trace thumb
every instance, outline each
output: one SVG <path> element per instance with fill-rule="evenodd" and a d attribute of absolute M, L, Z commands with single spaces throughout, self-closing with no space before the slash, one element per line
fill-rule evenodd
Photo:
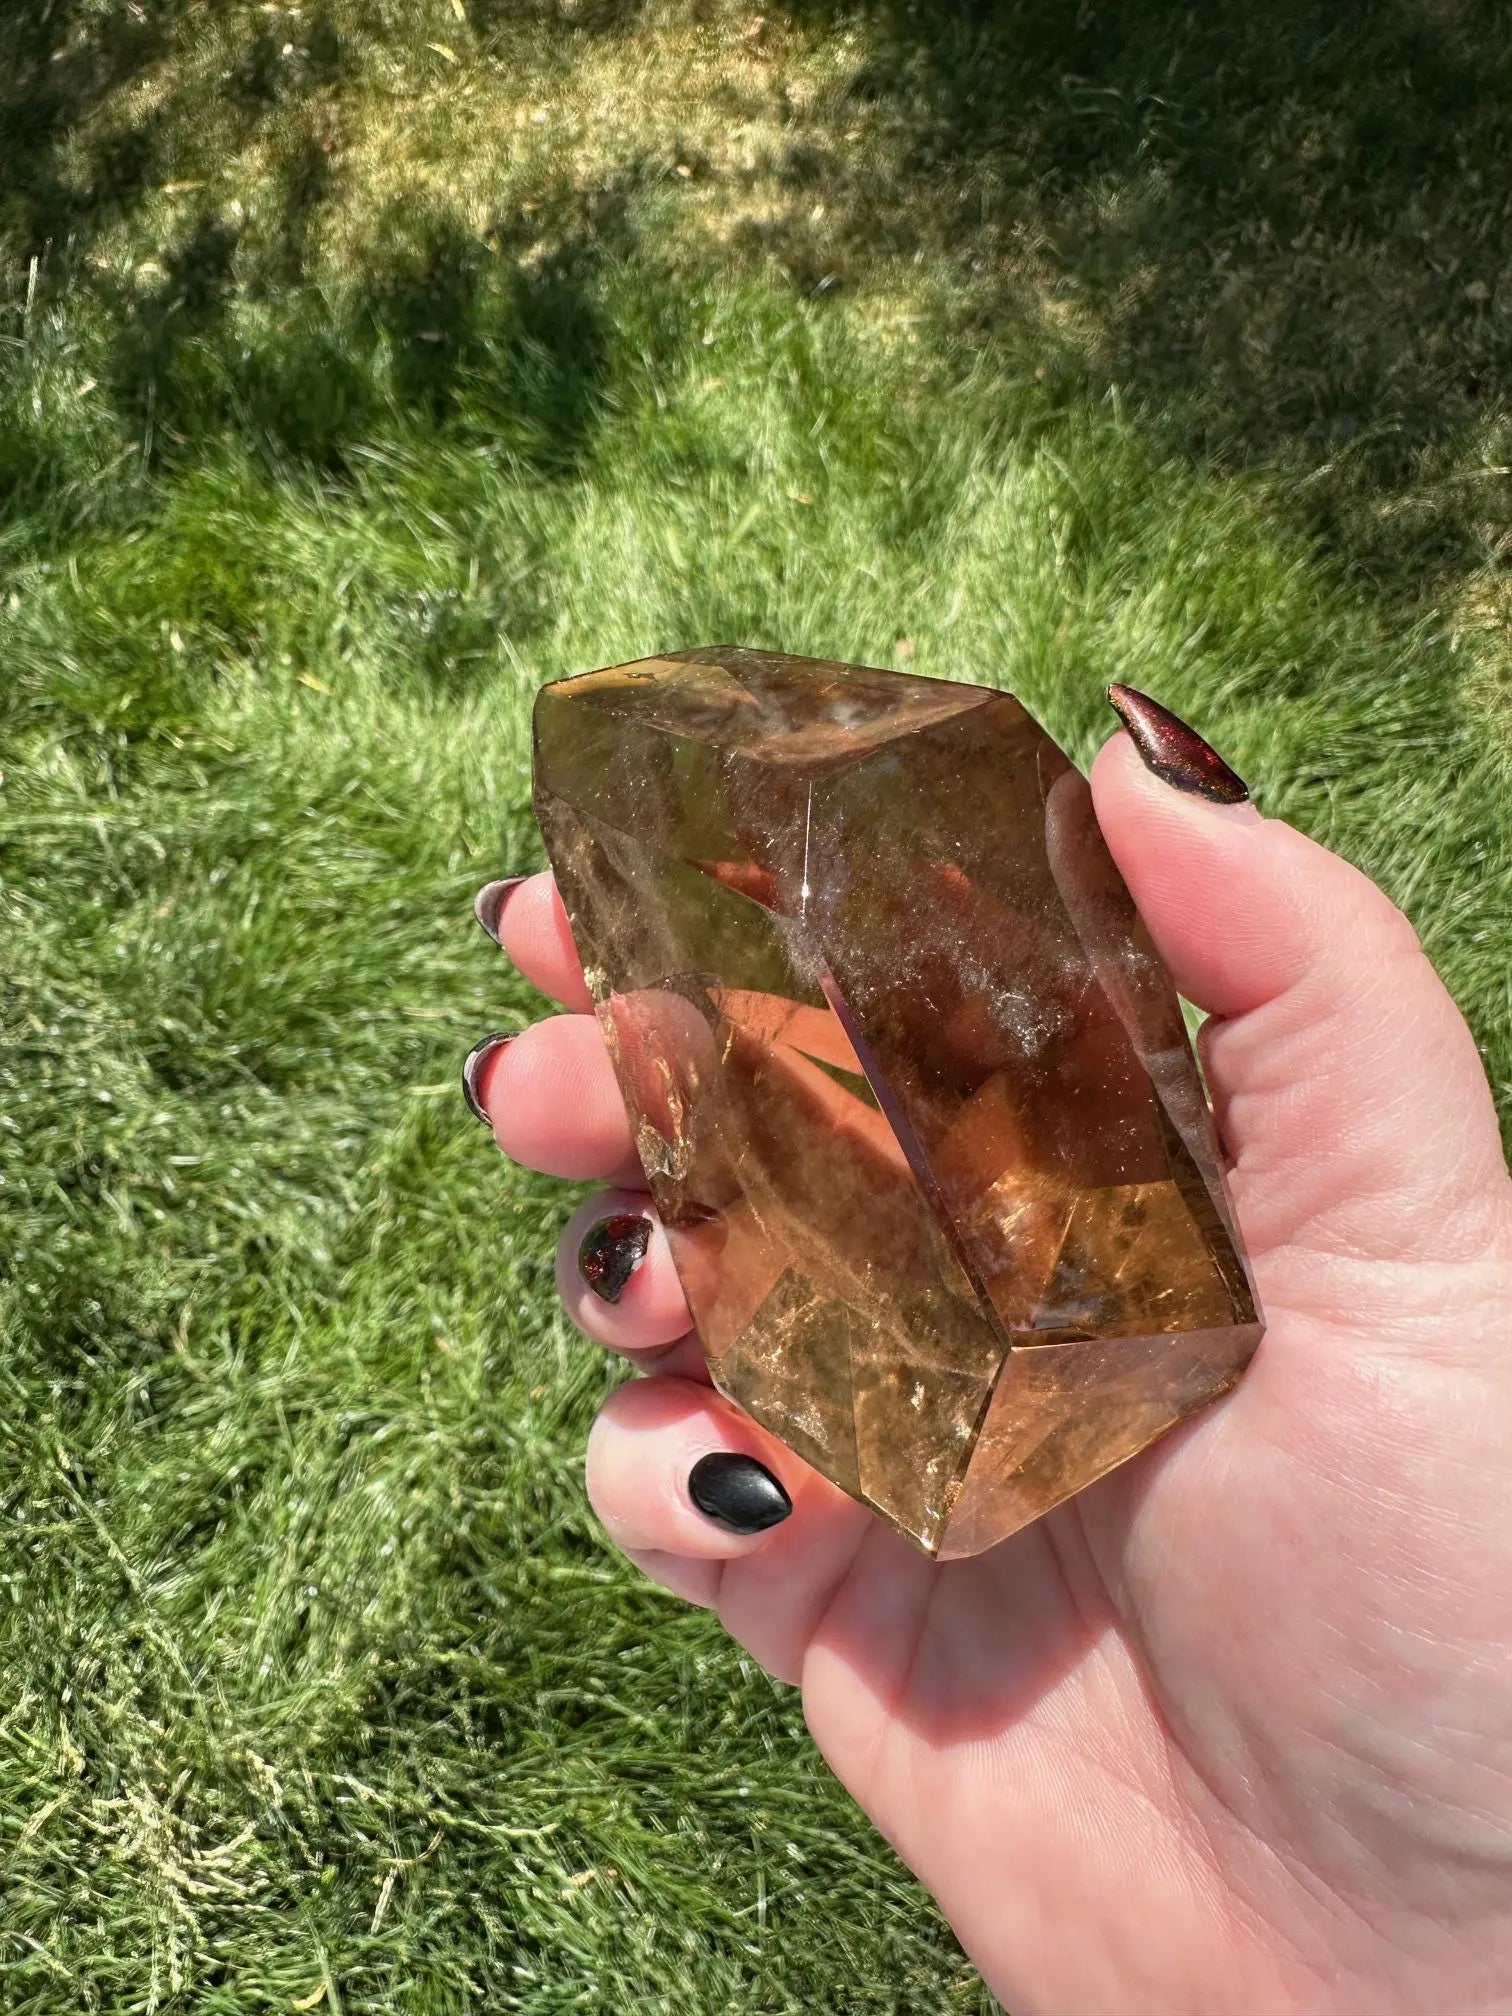
<path fill-rule="evenodd" d="M 1091 773 L 1094 805 L 1105 839 L 1182 994 L 1214 1017 L 1203 1031 L 1202 1052 L 1220 1130 L 1234 1166 L 1231 1186 L 1248 1241 L 1256 1254 L 1283 1247 L 1351 1262 L 1464 1262 L 1504 1248 L 1512 1218 L 1512 1197 L 1490 1090 L 1470 1031 L 1401 913 L 1363 873 L 1281 821 L 1264 819 L 1252 804 L 1221 804 L 1172 784 L 1145 767 L 1129 734 L 1118 734 L 1101 750 Z"/>

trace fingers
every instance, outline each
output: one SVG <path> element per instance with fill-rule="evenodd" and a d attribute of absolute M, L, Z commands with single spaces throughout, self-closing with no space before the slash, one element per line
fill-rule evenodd
<path fill-rule="evenodd" d="M 563 1014 L 531 1026 L 487 1054 L 475 1069 L 473 1092 L 503 1152 L 528 1167 L 557 1177 L 643 1182 L 624 1105 L 597 1021 L 592 1015 Z"/>
<path fill-rule="evenodd" d="M 1220 1124 L 1234 1162 L 1236 1192 L 1252 1239 L 1260 1246 L 1292 1243 L 1367 1259 L 1450 1259 L 1482 1250 L 1506 1225 L 1508 1185 L 1490 1093 L 1471 1034 L 1400 912 L 1363 873 L 1280 821 L 1267 821 L 1250 805 L 1219 805 L 1163 781 L 1145 768 L 1126 734 L 1119 734 L 1099 753 L 1091 778 L 1099 825 L 1180 991 L 1219 1019 L 1205 1031 L 1204 1050 Z"/>
<path fill-rule="evenodd" d="M 657 1580 L 717 1609 L 725 1627 L 769 1672 L 790 1682 L 799 1679 L 805 1650 L 845 1571 L 876 1521 L 865 1508 L 851 1501 L 710 1388 L 671 1376 L 627 1382 L 610 1395 L 590 1435 L 586 1467 L 589 1498 L 610 1537 Z M 704 1459 L 731 1455 L 753 1459 L 776 1479 L 792 1510 L 756 1532 L 733 1532 L 700 1509 L 689 1483 L 696 1466 Z M 723 1565 L 717 1583 L 705 1571 Z"/>
<path fill-rule="evenodd" d="M 569 1317 L 588 1337 L 619 1351 L 642 1352 L 669 1346 L 689 1332 L 692 1321 L 666 1235 L 644 1191 L 625 1188 L 601 1192 L 585 1201 L 570 1215 L 557 1246 L 556 1283 Z"/>
<path fill-rule="evenodd" d="M 571 1215 L 558 1246 L 557 1283 L 570 1316 L 591 1338 L 630 1354 L 658 1376 L 629 1382 L 611 1394 L 589 1439 L 588 1495 L 612 1538 L 649 1577 L 686 1600 L 716 1609 L 730 1634 L 779 1679 L 798 1681 L 809 1640 L 866 1533 L 877 1530 L 874 1518 L 773 1440 L 713 1389 L 662 1227 L 649 1203 L 625 1108 L 590 1001 L 560 899 L 550 876 L 537 876 L 480 897 L 479 919 L 533 983 L 576 1012 L 551 1018 L 473 1058 L 469 1089 L 506 1154 L 547 1174 L 610 1178 L 620 1185 L 587 1201 Z M 696 1070 L 709 1031 L 680 997 L 651 992 L 615 1002 L 617 1048 L 633 1070 L 641 1053 L 684 1058 Z M 657 1102 L 647 1099 L 647 1124 L 658 1128 Z"/>
<path fill-rule="evenodd" d="M 489 1122 L 499 1147 L 514 1160 L 547 1174 L 572 1178 L 622 1178 L 639 1186 L 644 1181 L 624 1104 L 595 1016 L 565 911 L 551 873 L 544 873 L 485 885 L 474 903 L 478 921 L 528 979 L 573 1012 L 536 1023 L 508 1042 L 498 1038 L 484 1056 L 473 1052 L 466 1073 L 470 1104 Z"/>
<path fill-rule="evenodd" d="M 543 992 L 574 1012 L 591 1012 L 593 1003 L 586 985 L 567 915 L 550 871 L 530 875 L 511 885 L 490 885 L 490 889 L 506 892 L 484 911 L 480 897 L 479 916 L 519 970 Z"/>
<path fill-rule="evenodd" d="M 754 1458 L 792 1498 L 784 1476 L 803 1467 L 713 1390 L 668 1376 L 619 1386 L 602 1408 L 589 1437 L 586 1484 L 595 1511 L 616 1544 L 630 1550 L 654 1550 L 697 1559 L 728 1560 L 759 1551 L 768 1530 L 737 1532 L 719 1524 L 695 1503 L 688 1484 L 697 1463 L 713 1454 L 733 1454 Z M 785 1517 L 777 1506 L 773 1526 Z"/>
<path fill-rule="evenodd" d="M 717 1561 L 690 1559 L 659 1551 L 624 1548 L 625 1556 L 651 1580 L 686 1601 L 709 1610 L 717 1607 L 724 1565 Z"/>
<path fill-rule="evenodd" d="M 591 1013 L 551 1017 L 513 1038 L 493 1038 L 471 1054 L 463 1077 L 469 1103 L 491 1126 L 499 1146 L 516 1161 L 553 1175 L 624 1178 L 629 1186 L 587 1199 L 570 1217 L 556 1252 L 556 1281 L 568 1313 L 586 1334 L 616 1350 L 640 1354 L 640 1363 L 707 1381 L 707 1373 L 664 1231 L 649 1203 L 625 1108 L 597 1021 Z M 562 907 L 550 874 L 486 885 L 474 904 L 479 923 L 537 982 L 564 999 L 588 998 Z M 635 1041 L 635 1010 L 652 1014 L 655 1004 L 620 1004 L 622 1045 Z"/>

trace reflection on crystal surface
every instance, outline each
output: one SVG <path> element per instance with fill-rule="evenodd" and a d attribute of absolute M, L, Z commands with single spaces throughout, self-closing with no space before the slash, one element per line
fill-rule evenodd
<path fill-rule="evenodd" d="M 1260 1334 L 1204 1098 L 1173 989 L 1096 828 L 1085 781 L 1015 699 L 989 689 L 718 646 L 593 673 L 544 688 L 536 704 L 536 807 L 647 1171 L 716 1383 L 769 1430 L 932 1553 L 977 1552 L 1123 1459 L 1236 1379 Z"/>
<path fill-rule="evenodd" d="M 1234 1385 L 1256 1347 L 1256 1325 L 1237 1325 L 1215 1330 L 1064 1344 L 1010 1352 L 993 1394 L 939 1552 L 943 1559 L 970 1556 L 997 1542 L 1133 1454 L 1196 1409 Z"/>

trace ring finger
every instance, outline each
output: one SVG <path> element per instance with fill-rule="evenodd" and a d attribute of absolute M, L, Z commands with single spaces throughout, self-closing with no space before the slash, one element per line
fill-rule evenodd
<path fill-rule="evenodd" d="M 626 1187 L 599 1192 L 579 1205 L 567 1220 L 556 1251 L 556 1283 L 568 1315 L 586 1335 L 616 1350 L 638 1353 L 670 1345 L 690 1331 L 692 1320 L 674 1264 L 667 1236 L 645 1191 Z"/>

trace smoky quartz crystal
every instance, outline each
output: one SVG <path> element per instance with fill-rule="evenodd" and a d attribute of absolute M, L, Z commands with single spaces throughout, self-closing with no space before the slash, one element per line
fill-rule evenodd
<path fill-rule="evenodd" d="M 1174 988 L 1100 835 L 1085 778 L 1016 699 L 995 689 L 727 646 L 678 651 L 547 685 L 535 705 L 535 807 L 638 1142 L 715 1384 L 776 1437 L 935 1556 L 977 1554 L 1095 1479 L 1234 1384 L 1256 1347 L 1261 1326 L 1225 1188 L 1216 1137 Z"/>

